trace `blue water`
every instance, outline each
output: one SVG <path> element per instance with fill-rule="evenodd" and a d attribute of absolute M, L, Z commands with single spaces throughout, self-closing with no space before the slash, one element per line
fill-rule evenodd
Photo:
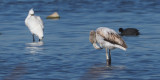
<path fill-rule="evenodd" d="M 160 38 L 160 0 L 1 0 L 0 3 L 0 80 L 159 80 L 160 78 L 160 53 L 159 44 Z M 94 30 L 101 26 L 103 26 L 111 28 L 118 32 L 119 27 L 126 28 L 130 27 L 139 29 L 141 35 L 134 37 L 122 37 L 125 41 L 128 47 L 127 51 L 123 51 L 119 49 L 112 50 L 112 65 L 109 67 L 106 66 L 105 50 L 95 50 L 92 45 L 89 41 L 89 34 L 90 30 Z M 32 36 L 27 27 L 25 26 L 24 21 L 28 13 L 28 12 L 33 7 L 35 11 L 35 15 L 41 16 L 43 20 L 45 26 L 44 37 L 43 43 L 39 43 L 36 37 L 37 42 L 32 44 Z M 47 16 L 51 14 L 57 10 L 61 18 L 58 20 L 46 19 Z"/>

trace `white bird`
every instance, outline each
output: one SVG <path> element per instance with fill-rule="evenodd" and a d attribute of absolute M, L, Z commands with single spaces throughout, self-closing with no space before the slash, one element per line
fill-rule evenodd
<path fill-rule="evenodd" d="M 111 55 L 110 50 L 117 48 L 119 48 L 123 50 L 126 50 L 127 46 L 122 38 L 113 30 L 109 28 L 105 27 L 99 27 L 96 31 L 92 30 L 90 33 L 89 41 L 90 39 L 90 41 L 93 45 L 95 49 L 101 49 L 105 48 L 106 50 L 106 59 L 108 67 L 110 64 L 111 66 Z M 109 53 L 108 55 L 107 49 L 109 49 Z M 99 45 L 96 44 L 98 43 Z"/>
<path fill-rule="evenodd" d="M 32 34 L 33 38 L 33 43 L 35 41 L 34 36 L 34 35 L 38 36 L 40 42 L 42 40 L 44 35 L 43 36 L 44 27 L 42 19 L 41 20 L 40 16 L 35 16 L 34 13 L 33 9 L 30 9 L 28 15 L 25 20 L 25 23 L 26 25 L 29 29 Z"/>

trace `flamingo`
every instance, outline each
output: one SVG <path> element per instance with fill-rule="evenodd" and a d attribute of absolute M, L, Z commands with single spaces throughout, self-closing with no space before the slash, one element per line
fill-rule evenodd
<path fill-rule="evenodd" d="M 96 31 L 92 30 L 90 31 L 90 35 L 89 39 L 91 43 L 92 43 L 94 48 L 97 49 L 101 49 L 105 48 L 106 50 L 106 56 L 107 66 L 110 66 L 111 64 L 111 50 L 117 48 L 119 48 L 125 51 L 126 51 L 127 47 L 126 43 L 124 41 L 120 36 L 119 34 L 118 34 L 113 30 L 109 28 L 105 27 L 98 27 Z M 108 55 L 107 49 L 109 49 L 109 53 Z M 96 44 L 98 43 L 99 45 Z"/>
<path fill-rule="evenodd" d="M 41 41 L 42 41 L 44 34 L 43 36 L 44 27 L 42 19 L 41 20 L 40 16 L 35 16 L 34 13 L 33 7 L 31 10 L 30 8 L 28 15 L 25 20 L 25 23 L 26 25 L 29 29 L 33 37 L 33 42 L 35 42 L 35 40 L 34 35 L 38 36 L 40 42 Z"/>

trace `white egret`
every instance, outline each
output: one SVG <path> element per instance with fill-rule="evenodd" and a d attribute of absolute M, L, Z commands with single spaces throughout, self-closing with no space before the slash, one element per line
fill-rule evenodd
<path fill-rule="evenodd" d="M 34 13 L 33 9 L 30 9 L 28 15 L 25 20 L 25 23 L 26 25 L 29 29 L 32 34 L 33 38 L 33 43 L 35 41 L 34 36 L 34 35 L 38 36 L 40 42 L 42 40 L 44 35 L 43 36 L 44 27 L 42 19 L 41 20 L 40 16 L 35 16 Z"/>
<path fill-rule="evenodd" d="M 106 27 L 99 27 L 96 31 L 92 30 L 90 33 L 89 41 L 90 39 L 90 41 L 93 45 L 95 49 L 101 49 L 105 48 L 106 50 L 106 59 L 108 67 L 110 64 L 111 66 L 111 55 L 110 50 L 112 49 L 119 48 L 123 50 L 126 50 L 127 46 L 122 38 L 113 30 Z M 108 55 L 107 49 L 109 49 L 109 53 Z M 98 43 L 99 45 L 96 44 Z"/>

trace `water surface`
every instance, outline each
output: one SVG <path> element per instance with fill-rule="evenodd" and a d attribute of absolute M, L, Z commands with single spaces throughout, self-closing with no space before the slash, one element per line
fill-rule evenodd
<path fill-rule="evenodd" d="M 0 2 L 0 46 L 1 44 L 0 53 L 0 80 L 108 80 L 106 79 L 115 80 L 160 80 L 160 60 L 159 56 L 160 48 L 159 50 L 160 42 L 159 44 L 160 38 L 160 26 L 159 20 L 160 18 L 160 0 L 98 0 L 40 0 L 4 0 Z M 126 28 L 130 27 L 139 29 L 141 35 L 134 37 L 123 37 L 123 38 L 128 46 L 128 48 L 126 52 L 119 49 L 112 50 L 112 63 L 111 67 L 106 67 L 105 50 L 95 50 L 91 44 L 88 39 L 90 30 L 94 30 L 101 26 L 105 26 L 113 29 L 118 32 L 119 27 Z M 30 8 L 34 8 L 35 12 L 35 15 L 41 16 L 44 22 L 45 27 L 43 43 L 41 42 L 32 43 L 32 37 L 27 27 L 25 26 L 24 21 Z M 59 13 L 61 18 L 58 20 L 46 19 L 47 16 L 51 14 L 56 11 Z"/>

